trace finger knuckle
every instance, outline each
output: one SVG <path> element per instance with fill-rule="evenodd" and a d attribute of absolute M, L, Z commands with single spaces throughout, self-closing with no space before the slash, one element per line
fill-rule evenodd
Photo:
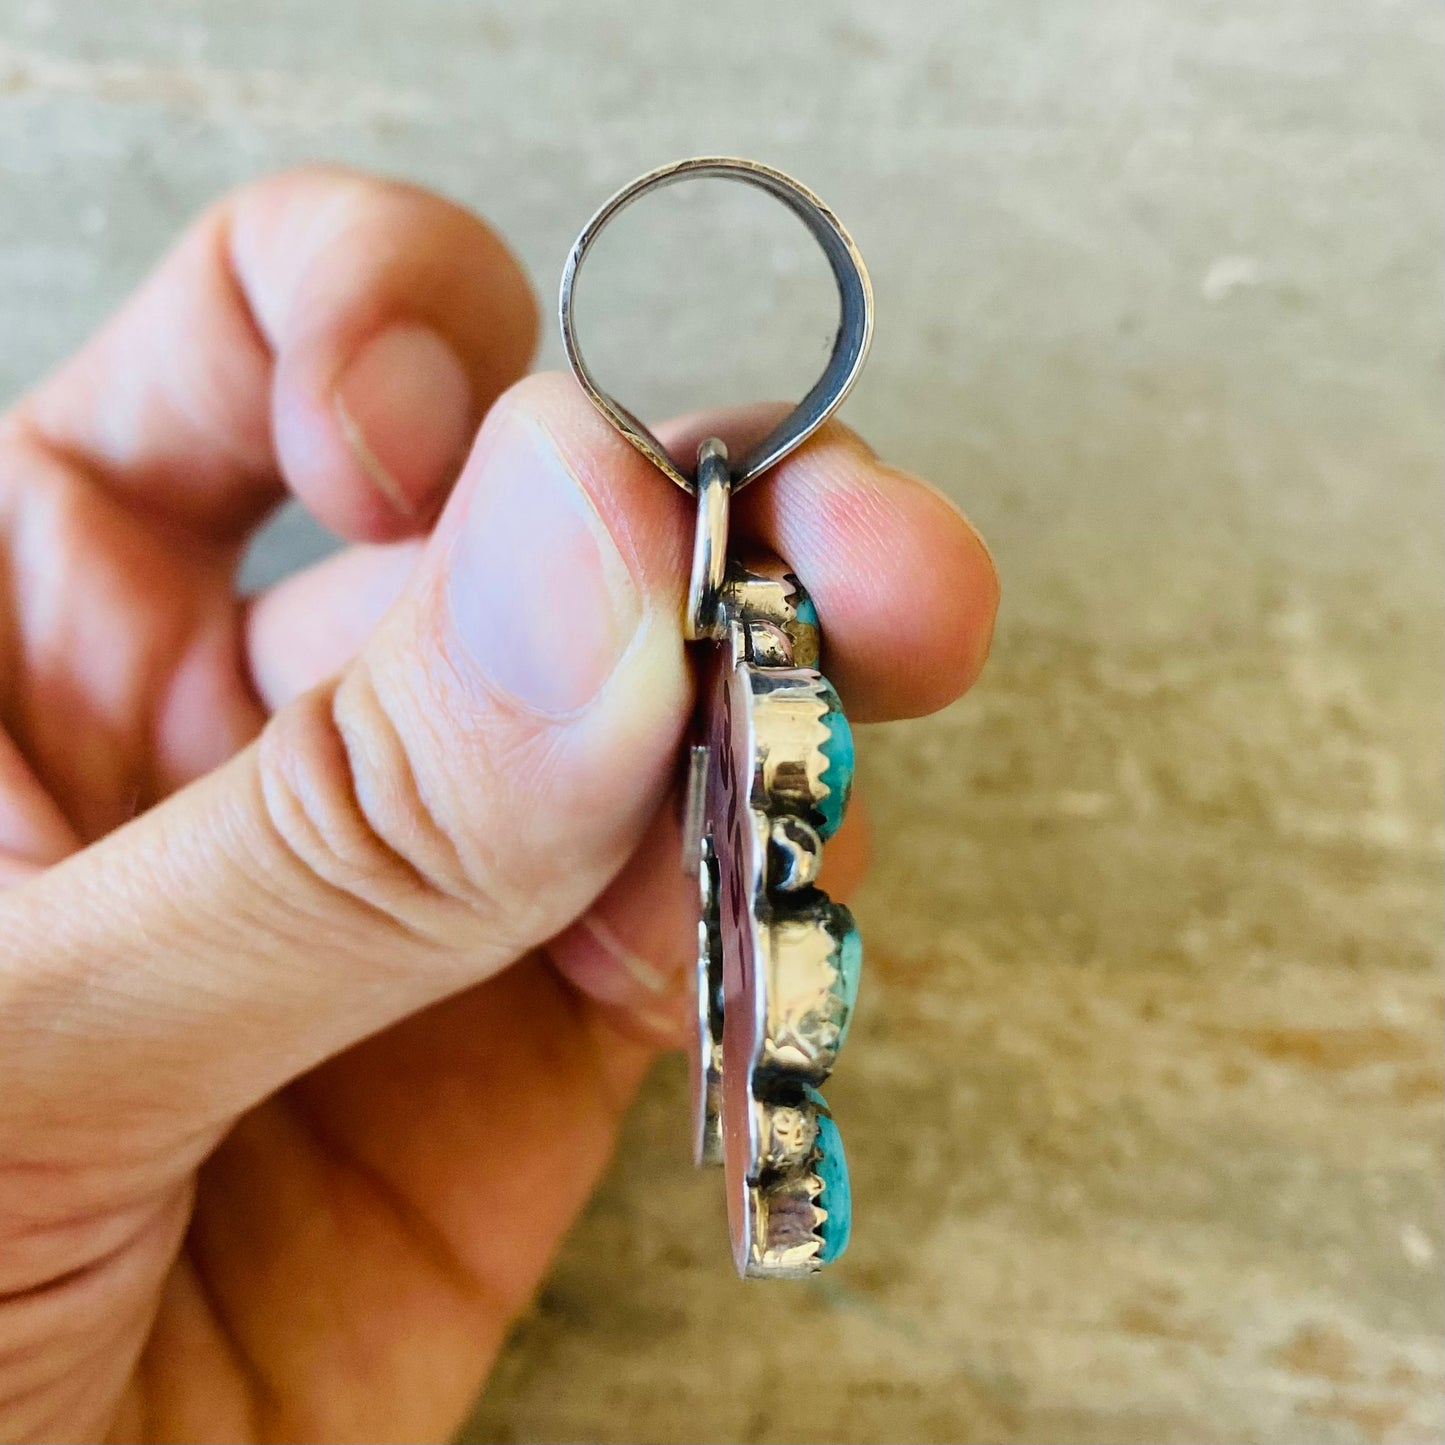
<path fill-rule="evenodd" d="M 258 755 L 266 817 L 285 848 L 319 884 L 416 935 L 452 945 L 481 924 L 492 941 L 505 925 L 508 912 L 462 855 L 418 776 L 407 743 L 364 665 L 349 669 L 343 680 L 312 691 L 275 715 L 262 736 Z"/>

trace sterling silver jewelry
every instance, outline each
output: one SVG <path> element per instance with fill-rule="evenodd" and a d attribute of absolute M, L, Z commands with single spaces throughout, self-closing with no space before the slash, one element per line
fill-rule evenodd
<path fill-rule="evenodd" d="M 750 160 L 700 157 L 653 170 L 614 195 L 583 228 L 566 263 L 560 294 L 561 331 L 572 371 L 597 408 L 636 448 L 697 501 L 693 562 L 683 629 L 699 653 L 700 680 L 695 739 L 687 754 L 684 867 L 698 888 L 697 1022 L 694 1055 L 695 1154 L 699 1163 L 723 1165 L 735 1264 L 745 1276 L 794 1277 L 812 1273 L 841 1254 L 850 1237 L 851 1197 L 840 1135 L 820 1092 L 848 1035 L 858 991 L 862 948 L 852 915 L 816 886 L 824 845 L 841 824 L 853 779 L 853 741 L 837 695 L 818 668 L 821 640 L 817 611 L 798 579 L 776 557 L 728 555 L 728 513 L 731 496 L 798 447 L 837 409 L 860 372 L 872 333 L 872 294 L 861 256 L 834 214 L 798 181 Z M 792 412 L 734 463 L 717 437 L 702 442 L 694 468 L 684 468 L 633 413 L 602 389 L 583 359 L 574 329 L 573 297 L 580 268 L 600 229 L 625 206 L 661 186 L 692 177 L 720 177 L 758 186 L 790 207 L 820 244 L 832 268 L 841 301 L 838 332 L 824 373 Z"/>

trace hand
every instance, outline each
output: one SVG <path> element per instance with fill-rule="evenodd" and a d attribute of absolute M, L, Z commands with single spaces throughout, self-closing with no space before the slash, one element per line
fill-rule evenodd
<path fill-rule="evenodd" d="M 431 194 L 347 173 L 311 170 L 247 187 L 206 214 L 114 322 L 0 424 L 0 868 L 0 1421 L 3 1439 L 422 1439 L 451 1433 L 601 1170 L 656 1041 L 674 1027 L 691 942 L 668 799 L 691 698 L 678 620 L 691 540 L 688 500 L 609 430 L 569 379 L 521 376 L 535 343 L 535 310 L 517 266 L 480 222 Z M 985 656 L 998 590 L 983 544 L 947 502 L 833 425 L 738 502 L 734 526 L 787 558 L 816 598 L 828 641 L 827 669 L 857 721 L 939 708 L 970 684 Z M 288 491 L 357 546 L 243 603 L 234 582 L 246 538 Z"/>

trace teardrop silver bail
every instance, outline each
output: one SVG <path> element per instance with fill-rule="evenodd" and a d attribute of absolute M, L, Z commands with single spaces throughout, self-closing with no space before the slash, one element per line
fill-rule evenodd
<path fill-rule="evenodd" d="M 559 300 L 559 316 L 566 355 L 574 375 L 597 408 L 624 437 L 680 487 L 689 492 L 696 491 L 696 478 L 677 462 L 642 421 L 601 387 L 582 356 L 576 334 L 573 303 L 578 273 L 589 250 L 604 226 L 625 207 L 653 190 L 691 178 L 723 178 L 756 186 L 782 202 L 799 217 L 826 254 L 840 297 L 839 324 L 827 366 L 807 394 L 786 417 L 737 461 L 731 472 L 731 489 L 738 490 L 794 450 L 826 421 L 844 400 L 861 370 L 871 339 L 874 312 L 871 284 L 859 251 L 835 214 L 809 189 L 780 171 L 751 160 L 726 157 L 699 157 L 673 163 L 644 174 L 611 197 L 586 224 L 572 247 L 563 272 Z"/>

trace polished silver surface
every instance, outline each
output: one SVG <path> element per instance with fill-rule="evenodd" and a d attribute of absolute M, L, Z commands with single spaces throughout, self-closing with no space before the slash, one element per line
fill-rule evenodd
<path fill-rule="evenodd" d="M 695 1112 L 694 1154 L 697 1165 L 723 1163 L 722 1100 L 721 1084 L 723 1056 L 722 1024 L 723 1004 L 723 966 L 717 898 L 718 886 L 718 866 L 711 840 L 699 838 L 697 884 L 699 892 L 697 988 L 696 993 L 697 1037 L 692 1059 Z"/>
<path fill-rule="evenodd" d="M 753 691 L 752 704 L 762 736 L 758 760 L 759 776 L 754 788 L 804 817 L 818 818 L 818 810 L 832 790 L 824 775 L 830 770 L 825 745 L 830 734 L 826 719 L 836 705 L 836 694 L 814 668 L 769 667 L 757 669 L 749 675 Z"/>
<path fill-rule="evenodd" d="M 740 655 L 760 667 L 817 668 L 820 654 L 819 630 L 809 607 L 799 610 L 805 599 L 800 582 L 777 557 L 755 555 L 731 564 L 728 575 L 729 605 L 739 626 Z"/>
<path fill-rule="evenodd" d="M 742 1212 L 746 1223 L 739 1269 L 748 1278 L 799 1278 L 811 1275 L 821 1267 L 821 1228 L 827 1216 L 816 1202 L 823 1189 L 820 1179 L 806 1166 L 798 1172 L 779 1175 L 772 1183 L 748 1183 Z"/>
<path fill-rule="evenodd" d="M 823 1266 L 822 1230 L 828 1217 L 820 1202 L 825 1188 L 815 1166 L 820 1131 L 818 1103 L 804 1096 L 784 1101 L 758 1100 L 754 1103 L 755 1133 L 760 1142 L 757 1176 L 739 1194 L 738 1216 L 742 1224 L 741 1237 L 736 1240 L 739 1272 L 750 1278 L 798 1278 L 813 1274 Z"/>
<path fill-rule="evenodd" d="M 804 819 L 789 815 L 772 818 L 769 831 L 767 877 L 768 885 L 776 890 L 788 892 L 811 888 L 816 882 L 822 859 L 823 844 L 816 829 Z"/>
<path fill-rule="evenodd" d="M 819 1128 L 817 1106 L 804 1096 L 800 1099 L 775 1103 L 759 1100 L 754 1103 L 760 1147 L 759 1168 L 761 1174 L 789 1174 L 798 1172 L 811 1165 Z"/>
<path fill-rule="evenodd" d="M 815 889 L 806 902 L 785 912 L 775 907 L 760 934 L 759 981 L 762 986 L 762 1032 L 752 1069 L 794 1081 L 821 1084 L 834 1067 L 847 1015 L 841 975 L 834 961 L 838 954 L 839 933 L 845 924 L 833 911 L 836 906 Z"/>
<path fill-rule="evenodd" d="M 785 204 L 799 217 L 825 253 L 839 291 L 840 320 L 830 356 L 822 374 L 795 408 L 732 466 L 732 488 L 739 489 L 782 459 L 822 425 L 846 397 L 861 370 L 871 339 L 873 315 L 872 287 L 860 253 L 834 213 L 807 187 L 776 169 L 751 160 L 727 157 L 702 157 L 675 162 L 646 173 L 613 195 L 584 226 L 567 258 L 559 291 L 559 316 L 564 346 L 571 369 L 590 398 L 621 434 L 678 485 L 691 493 L 696 479 L 672 457 L 647 425 L 599 383 L 585 360 L 576 333 L 574 296 L 583 262 L 600 232 L 621 210 L 656 189 L 693 178 L 720 178 L 756 186 Z"/>
<path fill-rule="evenodd" d="M 686 777 L 683 787 L 683 801 L 681 829 L 683 842 L 682 871 L 687 878 L 695 878 L 701 863 L 706 801 L 707 775 L 709 764 L 709 752 L 706 744 L 696 743 L 688 748 L 686 766 Z"/>
<path fill-rule="evenodd" d="M 727 448 L 721 440 L 713 437 L 701 442 L 698 453 L 696 484 L 696 516 L 692 565 L 684 621 L 684 635 L 688 641 L 720 640 L 727 629 L 721 605 L 721 592 L 726 571 L 731 483 L 729 473 Z"/>
<path fill-rule="evenodd" d="M 699 874 L 698 1026 L 694 1063 L 697 1156 L 702 1162 L 723 1158 L 735 1264 L 748 1277 L 796 1277 L 821 1268 L 823 1211 L 819 1206 L 817 1101 L 807 1090 L 824 1082 L 835 1063 L 848 1015 L 840 947 L 852 917 L 815 886 L 824 845 L 813 820 L 829 789 L 823 778 L 824 715 L 837 700 L 815 669 L 795 666 L 795 647 L 817 657 L 818 640 L 813 611 L 798 583 L 777 564 L 761 561 L 747 568 L 731 563 L 720 594 L 725 636 L 705 660 L 699 712 L 705 739 L 691 756 L 707 758 L 702 804 L 687 809 L 698 836 L 687 848 L 713 865 Z"/>

